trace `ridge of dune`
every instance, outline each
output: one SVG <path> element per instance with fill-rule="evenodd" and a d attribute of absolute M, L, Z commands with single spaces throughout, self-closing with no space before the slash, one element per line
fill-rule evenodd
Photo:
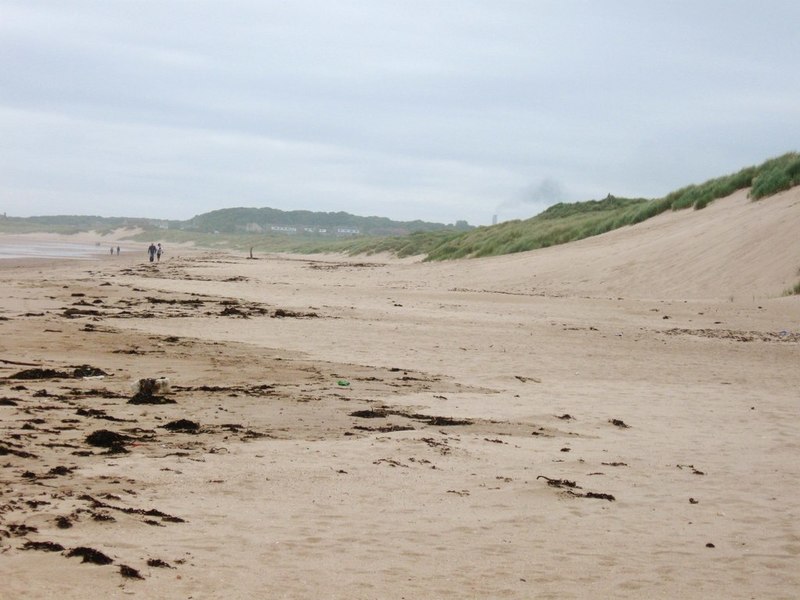
<path fill-rule="evenodd" d="M 479 259 L 446 266 L 442 269 L 459 285 L 521 293 L 547 290 L 553 293 L 607 295 L 644 298 L 695 299 L 762 298 L 780 296 L 800 279 L 800 187 L 755 202 L 748 199 L 747 190 L 741 190 L 726 198 L 718 200 L 702 210 L 683 210 L 664 213 L 641 223 L 575 242 L 508 256 Z"/>

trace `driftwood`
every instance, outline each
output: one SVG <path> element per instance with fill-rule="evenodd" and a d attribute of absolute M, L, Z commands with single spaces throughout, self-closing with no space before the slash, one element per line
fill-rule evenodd
<path fill-rule="evenodd" d="M 23 366 L 32 366 L 34 367 L 39 366 L 39 363 L 31 363 L 15 361 L 4 359 L 0 359 L 0 362 L 7 364 Z"/>

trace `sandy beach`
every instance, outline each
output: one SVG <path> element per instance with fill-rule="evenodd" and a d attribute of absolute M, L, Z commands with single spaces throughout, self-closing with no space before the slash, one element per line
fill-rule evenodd
<path fill-rule="evenodd" d="M 1 598 L 432 598 L 797 598 L 800 576 L 800 296 L 781 295 L 800 279 L 800 189 L 754 204 L 742 192 L 699 211 L 681 211 L 569 245 L 497 258 L 430 263 L 379 256 L 269 256 L 169 247 L 160 264 L 148 264 L 143 247 L 87 260 L 0 260 L 0 548 Z M 143 378 L 169 378 L 169 388 L 136 395 L 135 383 Z M 113 239 L 87 235 L 80 242 L 111 244 Z"/>

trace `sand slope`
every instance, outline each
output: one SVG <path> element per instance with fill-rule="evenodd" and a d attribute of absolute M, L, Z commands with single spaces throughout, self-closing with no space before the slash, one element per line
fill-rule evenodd
<path fill-rule="evenodd" d="M 572 293 L 643 298 L 746 299 L 778 296 L 800 279 L 800 187 L 757 202 L 750 201 L 745 190 L 713 203 L 701 211 L 689 210 L 664 213 L 646 222 L 566 245 L 495 259 L 475 261 L 467 268 L 453 264 L 453 277 L 483 287 L 513 291 L 531 291 L 551 288 Z"/>

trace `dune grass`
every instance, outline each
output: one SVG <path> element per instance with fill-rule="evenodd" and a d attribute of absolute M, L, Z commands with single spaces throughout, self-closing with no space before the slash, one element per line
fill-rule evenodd
<path fill-rule="evenodd" d="M 490 227 L 480 227 L 468 232 L 448 236 L 435 245 L 435 238 L 425 238 L 425 244 L 414 248 L 412 240 L 405 240 L 403 247 L 404 255 L 425 254 L 427 260 L 443 260 L 491 256 L 532 250 L 586 238 L 647 220 L 669 210 L 702 209 L 715 200 L 726 197 L 741 189 L 751 188 L 749 195 L 754 201 L 800 185 L 800 154 L 792 152 L 768 160 L 760 165 L 747 167 L 735 173 L 712 179 L 701 184 L 689 185 L 658 199 L 633 199 L 610 196 L 603 200 L 554 205 L 533 218 L 508 222 Z M 382 249 L 393 251 L 401 241 L 381 240 Z M 358 249 L 363 252 L 371 252 L 376 247 L 363 240 Z"/>

